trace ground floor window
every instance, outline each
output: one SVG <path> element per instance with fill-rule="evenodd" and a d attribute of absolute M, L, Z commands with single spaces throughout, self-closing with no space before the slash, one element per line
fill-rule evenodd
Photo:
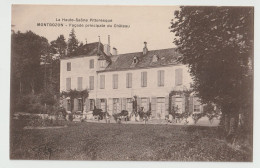
<path fill-rule="evenodd" d="M 103 112 L 106 112 L 106 100 L 104 99 L 100 99 L 100 107 L 101 105 L 100 109 L 101 108 Z"/>
<path fill-rule="evenodd" d="M 149 110 L 149 99 L 147 98 L 141 98 L 141 107 L 143 107 L 143 111 L 146 112 Z"/>
<path fill-rule="evenodd" d="M 133 105 L 132 98 L 127 98 L 127 107 L 126 107 L 128 112 L 132 112 L 133 110 Z"/>
<path fill-rule="evenodd" d="M 69 99 L 67 99 L 67 111 L 71 111 L 71 100 Z"/>
<path fill-rule="evenodd" d="M 82 99 L 80 97 L 78 100 L 78 111 L 82 111 Z"/>
<path fill-rule="evenodd" d="M 175 107 L 176 109 L 175 113 L 182 113 L 183 109 L 182 104 L 183 104 L 183 100 L 182 99 L 184 98 L 180 97 L 176 97 L 175 100 Z"/>
<path fill-rule="evenodd" d="M 95 102 L 94 99 L 90 99 L 89 102 L 90 100 L 90 111 L 93 111 L 95 106 Z"/>
<path fill-rule="evenodd" d="M 120 111 L 120 109 L 119 98 L 113 98 L 113 113 L 119 113 Z"/>
<path fill-rule="evenodd" d="M 164 118 L 165 116 L 165 98 L 163 97 L 159 97 L 158 96 L 157 101 L 156 108 L 157 106 L 156 111 L 156 117 L 159 118 Z"/>
<path fill-rule="evenodd" d="M 194 112 L 198 112 L 196 113 L 200 112 L 200 105 L 194 105 Z"/>

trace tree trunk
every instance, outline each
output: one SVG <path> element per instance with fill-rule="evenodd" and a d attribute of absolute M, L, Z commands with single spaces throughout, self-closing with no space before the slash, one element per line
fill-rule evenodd
<path fill-rule="evenodd" d="M 31 84 L 31 89 L 33 95 L 35 92 L 34 85 L 34 81 L 32 79 Z"/>
<path fill-rule="evenodd" d="M 20 95 L 22 92 L 22 84 L 21 79 L 20 77 L 19 85 Z"/>

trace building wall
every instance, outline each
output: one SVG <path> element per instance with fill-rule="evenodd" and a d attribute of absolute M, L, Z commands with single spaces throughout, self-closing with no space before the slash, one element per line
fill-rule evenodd
<path fill-rule="evenodd" d="M 114 99 L 117 98 L 119 99 L 117 110 L 126 109 L 126 100 L 134 96 L 138 96 L 137 106 L 139 107 L 143 106 L 142 103 L 142 98 L 147 98 L 148 100 L 147 108 L 151 110 L 154 117 L 158 116 L 163 117 L 168 114 L 169 98 L 169 94 L 172 90 L 176 89 L 175 82 L 175 70 L 181 68 L 183 71 L 183 83 L 181 87 L 184 86 L 189 89 L 191 81 L 192 82 L 187 66 L 181 65 L 175 65 L 169 66 L 148 68 L 131 70 L 111 71 L 107 71 L 103 72 L 98 70 L 102 70 L 99 66 L 98 56 L 91 56 L 89 57 L 83 57 L 67 59 L 62 59 L 60 68 L 60 91 L 66 91 L 66 78 L 71 78 L 71 89 L 77 89 L 78 83 L 77 78 L 82 76 L 82 89 L 89 89 L 89 76 L 94 76 L 94 89 L 89 91 L 89 95 L 88 99 L 84 103 L 84 111 L 90 111 L 90 99 L 94 100 L 97 107 L 101 109 L 101 99 L 105 99 L 105 110 L 111 114 L 116 110 L 113 110 L 114 106 L 115 106 Z M 158 86 L 158 71 L 163 69 L 164 73 L 164 86 Z M 142 88 L 141 84 L 141 72 L 147 72 L 147 86 Z M 126 85 L 126 73 L 132 73 L 132 87 L 127 89 Z M 118 75 L 118 88 L 113 90 L 113 77 L 114 73 Z M 105 89 L 100 89 L 100 75 L 105 75 Z M 94 59 L 94 68 L 90 69 L 89 63 L 91 59 Z M 71 64 L 71 71 L 67 71 L 67 64 L 69 61 Z M 77 108 L 77 100 L 74 100 L 74 107 Z M 163 104 L 159 102 L 162 98 L 166 101 Z M 67 108 L 66 100 L 64 100 L 63 106 Z M 158 115 L 157 114 L 160 109 L 162 114 Z"/>
<path fill-rule="evenodd" d="M 100 80 L 100 75 L 105 75 L 105 89 L 100 89 L 100 82 L 98 82 L 98 87 L 96 94 L 96 98 L 107 98 L 114 97 L 112 98 L 121 97 L 132 97 L 135 95 L 139 95 L 143 97 L 153 97 L 151 96 L 160 97 L 164 97 L 170 93 L 174 89 L 175 85 L 175 69 L 182 68 L 183 70 L 183 85 L 189 88 L 191 81 L 190 75 L 189 75 L 187 67 L 183 65 L 179 65 L 175 66 L 163 67 L 155 68 L 139 69 L 135 70 L 117 71 L 106 72 L 98 73 L 98 81 Z M 158 86 L 157 74 L 159 70 L 164 70 L 164 86 Z M 126 88 L 126 73 L 132 73 L 132 88 Z M 141 72 L 147 72 L 147 86 L 142 88 L 141 84 Z M 118 74 L 118 89 L 113 89 L 112 85 L 113 81 L 113 74 Z"/>
<path fill-rule="evenodd" d="M 82 88 L 84 89 L 88 89 L 89 87 L 89 76 L 94 76 L 94 84 L 95 86 L 97 75 L 97 73 L 96 73 L 98 65 L 98 57 L 96 56 L 92 56 L 88 57 L 83 57 L 67 59 L 62 59 L 60 65 L 60 91 L 66 91 L 66 78 L 71 78 L 71 89 L 77 89 L 77 79 L 78 77 L 82 77 Z M 88 68 L 90 67 L 90 60 L 93 59 L 94 59 L 94 68 L 92 69 Z M 71 62 L 71 71 L 67 71 L 67 63 L 70 62 Z M 96 87 L 93 88 L 96 89 Z"/>

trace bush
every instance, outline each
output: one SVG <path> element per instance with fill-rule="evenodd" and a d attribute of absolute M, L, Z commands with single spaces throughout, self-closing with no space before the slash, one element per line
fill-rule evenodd
<path fill-rule="evenodd" d="M 69 121 L 73 121 L 74 117 L 73 119 L 73 114 L 71 112 L 68 116 Z"/>
<path fill-rule="evenodd" d="M 28 126 L 36 127 L 40 127 L 55 126 L 62 126 L 63 124 L 57 120 L 55 120 L 47 118 L 43 119 L 41 118 L 35 119 L 37 118 L 30 120 L 30 123 L 29 121 Z"/>

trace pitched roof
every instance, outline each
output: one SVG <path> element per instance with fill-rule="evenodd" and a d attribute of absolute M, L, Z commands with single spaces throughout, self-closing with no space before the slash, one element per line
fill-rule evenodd
<path fill-rule="evenodd" d="M 143 55 L 143 52 L 140 52 L 123 54 L 115 56 L 111 56 L 111 64 L 104 70 L 102 71 L 113 71 L 131 69 L 136 69 L 152 67 L 157 67 L 161 66 L 174 65 L 178 64 L 177 59 L 177 58 L 182 55 L 178 54 L 174 48 L 170 48 L 168 49 L 154 50 L 148 51 L 147 55 Z M 137 63 L 133 63 L 134 56 L 138 59 Z M 158 60 L 157 61 L 153 61 L 153 57 L 157 56 Z"/>
<path fill-rule="evenodd" d="M 66 56 L 64 59 L 74 58 L 90 56 L 100 56 L 99 59 L 104 59 L 110 61 L 110 59 L 104 52 L 104 47 L 102 43 L 101 42 L 99 47 L 99 42 L 95 42 L 93 43 L 86 44 L 82 46 L 81 46 L 75 51 L 70 55 L 72 56 Z"/>

